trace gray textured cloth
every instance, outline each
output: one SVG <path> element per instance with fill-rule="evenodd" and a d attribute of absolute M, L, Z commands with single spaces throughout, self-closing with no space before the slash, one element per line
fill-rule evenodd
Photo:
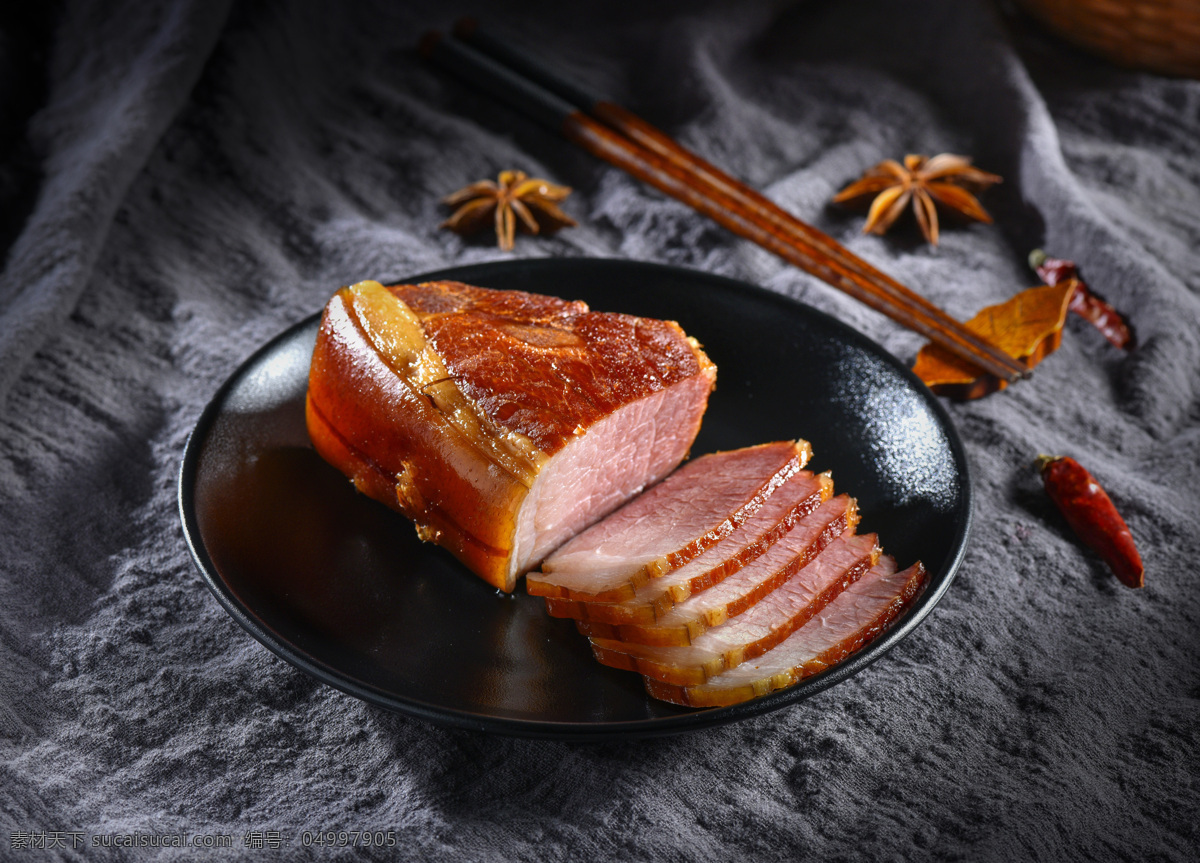
<path fill-rule="evenodd" d="M 789 860 L 1193 860 L 1200 851 L 1200 680 L 1196 655 L 1200 617 L 1200 82 L 1121 71 L 1066 48 L 1018 20 L 1012 28 L 984 1 L 647 4 L 640 12 L 599 4 L 397 4 L 150 2 L 66 3 L 29 68 L 45 72 L 45 94 L 26 124 L 7 104 L 8 173 L 32 193 L 0 279 L 0 860 L 152 859 Z M 835 314 L 908 360 L 920 338 L 427 68 L 412 51 L 419 34 L 465 12 L 519 32 L 551 64 L 626 104 L 962 318 L 1037 281 L 1023 261 L 1033 245 L 1081 262 L 1093 288 L 1131 313 L 1141 346 L 1125 355 L 1077 319 L 1029 383 L 950 410 L 969 450 L 977 491 L 976 528 L 959 577 L 928 620 L 877 665 L 803 704 L 731 726 L 663 740 L 576 745 L 450 731 L 375 709 L 312 680 L 263 649 L 222 610 L 194 571 L 180 533 L 173 494 L 184 440 L 213 391 L 258 344 L 319 308 L 339 284 L 503 257 L 487 240 L 465 241 L 438 229 L 441 194 L 510 166 L 577 187 L 567 207 L 582 225 L 551 238 L 520 238 L 515 256 L 593 255 L 669 262 L 754 281 Z M 947 228 L 937 250 L 916 242 L 912 223 L 884 238 L 860 235 L 861 218 L 826 206 L 833 192 L 883 157 L 961 151 L 1006 179 L 984 199 L 997 223 Z M 1046 450 L 1084 460 L 1123 510 L 1146 558 L 1147 588 L 1130 592 L 1074 540 L 1042 494 L 1030 460 Z M 232 834 L 233 851 L 63 849 L 23 850 L 16 844 L 52 832 Z M 394 829 L 403 853 L 303 851 L 301 830 Z M 247 848 L 246 831 L 280 831 L 282 850 Z"/>

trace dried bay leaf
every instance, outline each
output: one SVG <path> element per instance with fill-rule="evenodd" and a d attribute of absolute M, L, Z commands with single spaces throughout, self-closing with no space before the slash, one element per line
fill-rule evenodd
<path fill-rule="evenodd" d="M 1023 361 L 1031 368 L 1058 347 L 1073 290 L 1072 285 L 1061 284 L 1053 286 L 1039 286 L 1025 290 L 1001 304 L 986 307 L 966 323 L 966 327 L 984 337 L 1011 355 Z M 926 344 L 918 353 L 913 370 L 935 393 L 962 400 L 977 399 L 1006 387 L 1006 382 L 932 344 Z"/>

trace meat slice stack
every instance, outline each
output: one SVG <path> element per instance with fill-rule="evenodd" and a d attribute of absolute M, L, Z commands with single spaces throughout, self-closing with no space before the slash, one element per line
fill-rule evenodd
<path fill-rule="evenodd" d="M 783 486 L 802 469 L 812 452 L 806 441 L 773 443 L 697 458 L 608 517 L 574 537 L 545 560 L 541 573 L 530 573 L 526 580 L 529 594 L 585 601 L 611 602 L 633 598 L 638 587 L 689 562 L 738 530 Z"/>
<path fill-rule="evenodd" d="M 813 512 L 831 494 L 832 482 L 827 474 L 816 476 L 806 471 L 800 471 L 793 476 L 784 487 L 770 497 L 763 507 L 731 534 L 691 561 L 646 583 L 624 602 L 581 601 L 555 597 L 547 597 L 547 608 L 552 616 L 578 619 L 584 634 L 620 637 L 609 630 L 610 626 L 645 624 L 652 625 L 675 604 L 685 602 L 695 592 L 701 592 L 749 566 L 757 566 L 762 555 L 789 532 L 799 520 Z M 595 631 L 584 629 L 589 623 Z"/>
<path fill-rule="evenodd" d="M 746 662 L 709 678 L 703 683 L 691 685 L 671 684 L 652 677 L 646 677 L 647 689 L 653 697 L 683 705 L 697 707 L 726 706 L 784 688 L 838 663 L 884 632 L 916 597 L 927 583 L 927 574 L 920 561 L 898 573 L 893 558 L 883 556 L 877 565 L 828 603 L 818 615 L 755 661 Z"/>
<path fill-rule="evenodd" d="M 668 589 L 643 606 L 633 602 L 596 608 L 599 604 L 582 604 L 581 613 L 591 613 L 592 617 L 578 619 L 578 629 L 588 637 L 613 639 L 652 645 L 687 645 L 709 628 L 718 625 L 748 609 L 806 565 L 832 541 L 858 524 L 854 499 L 841 495 L 826 502 L 800 525 L 787 529 L 769 549 L 722 580 L 694 594 L 689 593 L 681 598 Z M 645 622 L 611 623 L 599 622 L 602 617 L 617 618 L 616 610 L 629 608 L 642 613 L 649 606 L 650 614 L 639 615 Z M 649 596 L 659 585 L 653 582 L 639 593 Z M 670 573 L 660 581 L 671 582 L 675 573 Z M 668 599 L 676 599 L 675 605 L 669 605 Z"/>
<path fill-rule="evenodd" d="M 894 559 L 883 554 L 876 534 L 857 534 L 859 517 L 855 500 L 844 494 L 834 496 L 832 476 L 801 470 L 811 451 L 806 442 L 770 444 L 698 458 L 553 553 L 527 580 L 531 594 L 544 596 L 551 616 L 573 618 L 601 664 L 641 673 L 652 696 L 687 706 L 720 706 L 743 701 L 792 684 L 841 660 L 878 635 L 915 599 L 927 580 L 920 563 L 898 573 Z"/>

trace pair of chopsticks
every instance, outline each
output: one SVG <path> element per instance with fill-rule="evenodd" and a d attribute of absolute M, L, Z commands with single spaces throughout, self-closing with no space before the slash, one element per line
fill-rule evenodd
<path fill-rule="evenodd" d="M 739 235 L 750 240 L 1002 380 L 1012 382 L 1029 374 L 1026 365 L 971 331 L 930 302 L 847 250 L 833 239 L 787 212 L 753 189 L 721 171 L 636 115 L 609 101 L 598 98 L 539 65 L 535 60 L 482 30 L 475 22 L 465 18 L 455 25 L 452 40 L 432 32 L 421 39 L 421 53 L 433 63 L 561 134 L 576 145 L 686 204 Z"/>

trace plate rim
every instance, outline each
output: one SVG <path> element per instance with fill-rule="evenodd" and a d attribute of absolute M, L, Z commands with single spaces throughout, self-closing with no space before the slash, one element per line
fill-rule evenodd
<path fill-rule="evenodd" d="M 442 726 L 517 737 L 588 741 L 643 738 L 677 734 L 740 721 L 796 704 L 848 679 L 879 659 L 922 623 L 944 596 L 965 558 L 974 520 L 974 485 L 966 449 L 946 407 L 912 371 L 882 345 L 832 315 L 786 295 L 740 279 L 676 265 L 630 259 L 579 256 L 564 258 L 525 258 L 491 261 L 440 269 L 397 278 L 378 278 L 384 284 L 445 280 L 471 281 L 472 274 L 507 268 L 547 269 L 566 265 L 668 272 L 799 309 L 822 320 L 854 345 L 878 357 L 895 369 L 930 408 L 946 436 L 951 454 L 962 477 L 964 516 L 954 539 L 954 548 L 941 583 L 929 586 L 896 625 L 862 649 L 826 671 L 797 684 L 738 704 L 636 720 L 590 722 L 523 719 L 435 705 L 374 687 L 320 661 L 288 642 L 255 617 L 223 580 L 203 543 L 193 501 L 201 451 L 229 391 L 261 357 L 320 320 L 321 310 L 307 316 L 266 341 L 237 365 L 208 401 L 186 439 L 177 478 L 177 504 L 185 543 L 204 582 L 223 608 L 262 646 L 318 681 L 375 706 Z"/>

